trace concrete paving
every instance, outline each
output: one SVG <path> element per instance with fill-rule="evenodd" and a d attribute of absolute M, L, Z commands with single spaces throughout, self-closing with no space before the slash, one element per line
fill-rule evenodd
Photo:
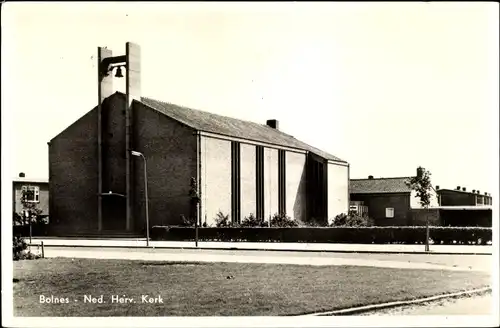
<path fill-rule="evenodd" d="M 465 297 L 444 299 L 437 301 L 430 302 L 422 304 L 404 306 L 363 313 L 358 315 L 365 316 L 394 316 L 417 315 L 491 315 L 498 312 L 493 310 L 493 298 L 491 293 L 487 293 L 482 295 Z"/>
<path fill-rule="evenodd" d="M 162 241 L 150 241 L 150 246 L 155 248 L 210 249 L 229 249 L 252 250 L 265 250 L 329 252 L 356 252 L 379 253 L 425 253 L 425 245 L 410 245 L 388 244 L 383 245 L 369 244 L 344 244 L 322 243 L 274 243 L 270 242 L 266 243 L 254 242 L 199 242 L 197 247 L 194 242 Z M 32 244 L 39 245 L 43 240 L 44 246 L 77 246 L 88 247 L 92 246 L 96 247 L 146 247 L 146 238 L 114 239 L 74 239 L 52 238 L 32 238 Z M 431 245 L 429 253 L 438 254 L 492 254 L 494 248 L 490 245 Z"/>

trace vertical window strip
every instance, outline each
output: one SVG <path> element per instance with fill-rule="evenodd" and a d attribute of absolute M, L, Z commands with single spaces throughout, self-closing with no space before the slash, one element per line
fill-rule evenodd
<path fill-rule="evenodd" d="M 232 222 L 239 223 L 241 219 L 240 216 L 240 162 L 240 143 L 232 141 L 231 146 L 231 206 L 231 218 Z"/>
<path fill-rule="evenodd" d="M 236 218 L 238 223 L 241 223 L 241 164 L 240 160 L 241 156 L 241 152 L 240 143 L 236 143 L 236 169 L 237 173 L 236 182 L 237 202 L 237 214 Z"/>
<path fill-rule="evenodd" d="M 235 141 L 231 142 L 231 221 L 234 222 L 236 215 L 235 210 L 236 206 L 235 195 L 236 191 L 235 184 L 236 179 L 235 174 L 236 176 L 235 167 L 235 143 L 236 145 Z"/>
<path fill-rule="evenodd" d="M 285 151 L 283 150 L 279 150 L 278 164 L 279 176 L 279 186 L 278 190 L 279 196 L 279 210 L 280 214 L 285 214 L 286 210 L 286 185 L 285 156 Z"/>
<path fill-rule="evenodd" d="M 264 148 L 261 146 L 256 146 L 256 216 L 259 218 L 264 218 Z"/>

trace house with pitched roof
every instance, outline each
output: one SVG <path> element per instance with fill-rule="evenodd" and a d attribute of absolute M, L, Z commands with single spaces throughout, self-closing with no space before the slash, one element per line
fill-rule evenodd
<path fill-rule="evenodd" d="M 110 49 L 99 47 L 99 65 L 98 105 L 55 137 L 49 143 L 49 177 L 51 229 L 57 235 L 124 234 L 139 234 L 144 233 L 147 207 L 149 216 L 149 226 L 182 224 L 183 217 L 194 217 L 200 225 L 214 226 L 218 213 L 228 215 L 233 222 L 240 222 L 251 214 L 266 220 L 276 214 L 285 214 L 301 222 L 313 221 L 324 224 L 349 208 L 349 165 L 346 161 L 303 142 L 280 130 L 278 120 L 271 119 L 264 124 L 245 121 L 176 105 L 142 96 L 140 89 L 140 48 L 135 44 L 127 43 L 126 55 L 113 57 Z M 127 69 L 126 94 L 112 91 L 111 65 L 123 65 Z M 199 203 L 194 214 L 190 196 L 190 182 L 193 177 L 196 181 Z M 129 154 L 142 153 L 144 161 Z"/>
<path fill-rule="evenodd" d="M 23 192 L 26 192 L 26 201 L 35 205 L 41 212 L 40 214 L 45 217 L 49 215 L 49 202 L 48 179 L 29 178 L 22 173 L 18 175 L 20 176 L 13 179 L 12 189 L 13 203 L 13 212 L 21 216 L 24 210 L 22 202 Z"/>
<path fill-rule="evenodd" d="M 421 210 L 421 206 L 415 192 L 404 183 L 411 177 L 374 178 L 372 175 L 365 179 L 350 179 L 350 200 L 353 207 L 365 207 L 368 216 L 374 220 L 376 226 L 395 226 L 418 225 L 423 223 L 424 216 Z M 436 191 L 432 187 L 431 192 L 431 201 L 430 208 L 436 208 L 439 204 Z M 430 217 L 431 221 L 436 225 L 440 225 L 438 212 L 432 210 L 427 213 Z"/>
<path fill-rule="evenodd" d="M 465 188 L 457 188 L 456 193 L 460 193 L 458 197 L 454 195 L 450 198 L 448 189 L 440 189 L 439 186 L 431 187 L 431 204 L 427 210 L 423 209 L 415 192 L 408 187 L 405 182 L 411 177 L 376 178 L 370 176 L 366 179 L 350 179 L 350 210 L 361 214 L 365 214 L 372 218 L 376 226 L 413 226 L 426 225 L 427 219 L 432 226 L 473 226 L 492 227 L 492 214 L 491 197 L 487 200 L 488 204 L 484 204 L 485 200 L 478 200 L 478 193 L 467 193 Z"/>

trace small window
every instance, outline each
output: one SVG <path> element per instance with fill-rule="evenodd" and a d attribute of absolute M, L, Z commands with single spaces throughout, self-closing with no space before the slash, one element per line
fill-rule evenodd
<path fill-rule="evenodd" d="M 26 201 L 29 202 L 33 202 L 38 203 L 39 201 L 39 187 L 37 186 L 22 186 L 22 191 L 26 198 Z"/>
<path fill-rule="evenodd" d="M 386 208 L 386 218 L 393 218 L 394 216 L 394 208 Z"/>

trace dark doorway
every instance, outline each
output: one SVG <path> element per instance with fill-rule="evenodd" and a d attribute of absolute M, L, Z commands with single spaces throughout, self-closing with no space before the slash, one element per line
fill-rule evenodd
<path fill-rule="evenodd" d="M 126 230 L 126 199 L 124 196 L 115 194 L 110 194 L 102 197 L 102 209 L 103 231 L 115 231 L 117 232 Z"/>

